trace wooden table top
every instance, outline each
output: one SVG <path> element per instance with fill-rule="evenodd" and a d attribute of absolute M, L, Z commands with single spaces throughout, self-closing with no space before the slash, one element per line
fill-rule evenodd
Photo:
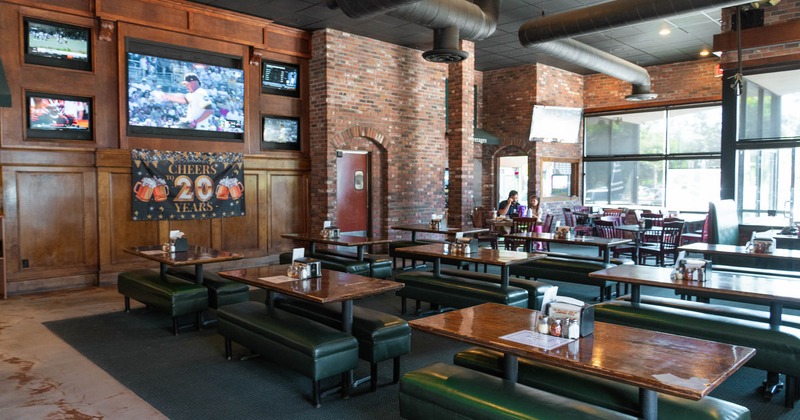
<path fill-rule="evenodd" d="M 391 226 L 390 229 L 402 231 L 406 231 L 428 233 L 436 233 L 453 235 L 457 233 L 462 233 L 466 235 L 486 232 L 490 229 L 486 228 L 464 227 L 448 227 L 442 222 L 440 229 L 431 229 L 429 224 L 415 224 Z"/>
<path fill-rule="evenodd" d="M 556 366 L 679 397 L 698 400 L 707 395 L 755 354 L 755 350 L 750 348 L 599 322 L 595 322 L 594 333 L 569 344 L 548 351 L 528 345 L 500 338 L 505 335 L 525 330 L 535 330 L 538 311 L 490 303 L 409 321 L 409 325 L 420 330 Z"/>
<path fill-rule="evenodd" d="M 559 243 L 579 245 L 596 246 L 602 248 L 611 247 L 624 244 L 631 242 L 631 239 L 621 238 L 608 238 L 592 236 L 579 236 L 575 235 L 565 238 L 558 238 L 552 233 L 523 232 L 503 235 L 507 238 L 529 240 L 533 240 L 545 242 Z"/>
<path fill-rule="evenodd" d="M 450 248 L 449 244 L 443 244 L 436 243 L 409 247 L 399 248 L 398 251 L 421 255 L 445 258 L 491 265 L 504 266 L 516 265 L 546 257 L 546 254 L 538 253 L 533 253 L 485 248 L 478 248 L 478 252 L 469 254 L 452 252 Z"/>
<path fill-rule="evenodd" d="M 713 271 L 713 266 L 711 276 L 703 282 L 684 280 L 670 280 L 671 268 L 635 265 L 620 265 L 588 274 L 590 277 L 635 284 L 717 295 L 732 298 L 741 298 L 746 301 L 761 301 L 765 303 L 774 302 L 800 304 L 800 282 L 795 279 L 790 279 L 774 276 L 764 276 Z"/>
<path fill-rule="evenodd" d="M 770 258 L 788 260 L 800 260 L 800 250 L 781 248 L 776 248 L 772 253 L 760 253 L 748 252 L 745 246 L 741 246 L 721 244 L 712 244 L 697 242 L 681 246 L 677 249 L 680 251 L 720 255 L 728 255 L 757 258 Z"/>
<path fill-rule="evenodd" d="M 243 269 L 224 271 L 217 273 L 222 277 L 257 287 L 321 304 L 325 303 L 347 301 L 377 295 L 403 288 L 404 284 L 388 280 L 379 279 L 324 269 L 321 277 L 302 280 L 297 279 L 281 282 L 269 281 L 271 277 L 286 276 L 289 265 L 272 265 Z"/>
<path fill-rule="evenodd" d="M 378 238 L 347 235 L 341 235 L 336 238 L 326 238 L 317 233 L 286 233 L 281 235 L 281 237 L 289 239 L 301 240 L 332 245 L 343 246 L 359 246 L 390 243 L 393 240 L 386 238 Z"/>
<path fill-rule="evenodd" d="M 163 252 L 161 245 L 153 245 L 149 246 L 145 246 L 123 249 L 124 252 L 172 266 L 186 266 L 213 263 L 241 259 L 243 255 L 236 253 L 208 248 L 195 245 L 189 245 L 188 251 L 182 252 L 167 253 Z"/>

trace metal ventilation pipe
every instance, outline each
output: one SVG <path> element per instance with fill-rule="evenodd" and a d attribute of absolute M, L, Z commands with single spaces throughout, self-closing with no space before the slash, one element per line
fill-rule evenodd
<path fill-rule="evenodd" d="M 527 47 L 535 50 L 610 76 L 629 82 L 633 84 L 633 93 L 625 98 L 632 101 L 651 100 L 656 98 L 657 94 L 650 92 L 651 84 L 650 77 L 645 69 L 630 62 L 575 40 L 565 39 L 532 45 Z"/>
<path fill-rule="evenodd" d="M 385 0 L 326 0 L 326 5 L 330 8 L 341 7 L 349 17 L 360 18 L 384 13 L 434 30 L 434 49 L 423 54 L 425 60 L 437 62 L 458 62 L 468 57 L 468 53 L 458 49 L 458 39 L 464 39 L 474 41 L 485 39 L 495 31 L 499 14 L 501 0 L 474 0 L 474 3 L 467 0 L 401 0 L 397 1 Z"/>
<path fill-rule="evenodd" d="M 729 7 L 749 3 L 741 0 L 736 1 L 728 0 L 617 0 L 584 8 L 537 18 L 523 24 L 519 30 L 519 38 L 523 46 L 559 39 L 573 37 L 580 35 L 599 31 L 701 10 Z"/>
<path fill-rule="evenodd" d="M 573 11 L 555 14 L 535 19 L 525 23 L 519 28 L 519 38 L 522 45 L 628 82 L 633 83 L 633 93 L 625 98 L 633 101 L 654 99 L 658 95 L 650 92 L 650 76 L 644 68 L 574 40 L 564 40 L 570 37 L 686 13 L 699 10 L 728 7 L 746 3 L 741 0 L 617 0 Z"/>

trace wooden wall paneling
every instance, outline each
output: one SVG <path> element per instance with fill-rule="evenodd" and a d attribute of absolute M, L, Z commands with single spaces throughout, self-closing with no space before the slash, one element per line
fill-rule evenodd
<path fill-rule="evenodd" d="M 245 216 L 233 217 L 219 219 L 221 229 L 220 248 L 224 250 L 242 252 L 247 256 L 261 256 L 267 251 L 263 237 L 264 230 L 259 229 L 260 215 L 259 209 L 263 209 L 265 203 L 263 190 L 258 187 L 263 174 L 253 171 L 245 171 L 244 182 Z"/>
<path fill-rule="evenodd" d="M 270 226 L 269 234 L 270 238 L 269 250 L 274 251 L 291 249 L 294 245 L 293 241 L 281 238 L 281 234 L 288 233 L 298 233 L 307 232 L 309 227 L 307 222 L 309 218 L 308 180 L 307 176 L 295 173 L 288 173 L 276 172 L 268 174 L 269 180 L 269 200 L 267 210 L 269 216 Z"/>
<path fill-rule="evenodd" d="M 201 5 L 196 5 L 191 3 L 166 0 L 96 0 L 96 14 L 104 19 L 128 22 L 216 39 L 221 39 L 262 48 L 264 47 L 266 38 L 264 27 L 271 21 L 220 9 L 210 9 Z"/>
<path fill-rule="evenodd" d="M 132 192 L 130 168 L 124 172 L 114 172 L 108 174 L 108 192 L 101 190 L 100 197 L 110 197 L 109 203 L 101 203 L 101 207 L 108 210 L 108 224 L 104 229 L 110 233 L 108 240 L 111 251 L 109 262 L 113 268 L 126 263 L 140 265 L 145 261 L 140 258 L 124 252 L 124 249 L 138 246 L 158 244 L 165 242 L 159 233 L 159 221 L 150 221 L 132 220 Z M 107 269 L 112 267 L 103 267 L 103 271 Z M 105 222 L 105 218 L 100 219 Z"/>
<path fill-rule="evenodd" d="M 12 235 L 16 235 L 16 258 L 9 262 L 9 280 L 16 281 L 37 278 L 64 276 L 97 272 L 98 264 L 97 245 L 96 176 L 93 168 L 20 167 L 8 170 L 16 192 L 16 199 L 7 210 L 16 214 L 18 222 Z M 28 268 L 23 267 L 25 259 L 28 263 Z"/>
<path fill-rule="evenodd" d="M 289 55 L 294 55 L 307 58 L 311 58 L 311 34 L 305 31 L 276 25 L 272 24 L 267 27 L 266 36 L 266 49 L 276 52 Z"/>
<path fill-rule="evenodd" d="M 184 233 L 190 245 L 198 245 L 213 248 L 218 246 L 212 242 L 213 234 L 212 223 L 217 219 L 205 219 L 203 220 L 172 220 L 168 222 L 168 230 L 162 236 L 163 240 L 160 243 L 167 241 L 169 237 L 169 231 L 174 230 L 179 230 Z"/>

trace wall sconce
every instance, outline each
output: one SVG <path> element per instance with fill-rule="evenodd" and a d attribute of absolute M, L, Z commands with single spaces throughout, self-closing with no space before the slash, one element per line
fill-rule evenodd
<path fill-rule="evenodd" d="M 249 64 L 255 66 L 260 66 L 260 65 L 262 54 L 261 52 L 255 51 L 255 47 L 251 46 L 249 48 Z"/>
<path fill-rule="evenodd" d="M 98 17 L 100 25 L 98 34 L 98 38 L 100 41 L 111 42 L 113 39 L 113 35 L 115 27 L 114 21 L 105 20 Z"/>

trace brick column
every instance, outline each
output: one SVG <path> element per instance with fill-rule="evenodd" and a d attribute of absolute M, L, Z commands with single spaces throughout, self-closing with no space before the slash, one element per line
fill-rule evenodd
<path fill-rule="evenodd" d="M 461 49 L 469 53 L 469 58 L 460 62 L 448 65 L 448 120 L 447 133 L 449 180 L 448 217 L 447 222 L 449 226 L 471 226 L 470 215 L 473 205 L 473 194 L 472 187 L 474 175 L 474 148 L 473 143 L 474 129 L 473 125 L 474 107 L 473 87 L 475 83 L 474 56 L 474 43 L 466 41 L 461 41 Z"/>

